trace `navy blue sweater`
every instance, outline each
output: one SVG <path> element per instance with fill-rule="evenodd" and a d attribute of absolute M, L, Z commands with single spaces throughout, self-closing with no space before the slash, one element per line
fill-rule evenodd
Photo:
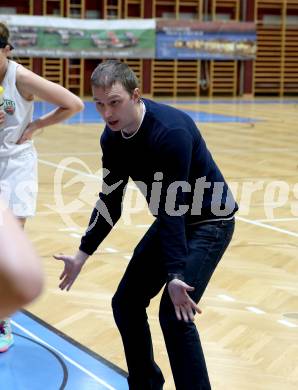
<path fill-rule="evenodd" d="M 107 125 L 101 137 L 101 145 L 103 153 L 102 163 L 104 168 L 108 170 L 104 179 L 102 191 L 99 195 L 99 199 L 92 213 L 88 228 L 81 241 L 80 249 L 91 256 L 121 216 L 123 197 L 129 176 L 134 181 L 146 198 L 147 202 L 152 213 L 159 221 L 160 240 L 162 245 L 162 254 L 167 272 L 183 274 L 188 249 L 185 230 L 186 225 L 208 220 L 230 218 L 238 208 L 224 178 L 212 157 L 198 129 L 192 119 L 186 114 L 181 111 L 169 106 L 157 103 L 147 99 L 143 99 L 146 107 L 146 113 L 140 129 L 134 136 L 128 139 L 124 138 L 120 131 L 114 132 Z"/>

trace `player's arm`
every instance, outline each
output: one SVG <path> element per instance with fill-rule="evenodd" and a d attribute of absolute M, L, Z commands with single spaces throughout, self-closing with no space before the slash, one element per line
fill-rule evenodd
<path fill-rule="evenodd" d="M 185 228 L 185 214 L 187 207 L 185 200 L 185 194 L 191 190 L 188 181 L 191 162 L 192 150 L 192 138 L 188 132 L 178 129 L 168 133 L 161 144 L 160 154 L 163 162 L 162 167 L 164 177 L 162 191 L 162 197 L 158 214 L 158 218 L 161 226 L 160 233 L 161 244 L 167 273 L 168 291 L 174 307 L 178 320 L 190 321 L 194 321 L 194 312 L 202 313 L 200 309 L 187 293 L 195 289 L 184 281 L 184 272 L 188 250 Z"/>
<path fill-rule="evenodd" d="M 113 184 L 120 184 L 110 192 L 108 191 L 113 188 L 113 185 L 109 186 L 106 182 L 103 186 L 103 192 L 99 193 L 99 198 L 92 212 L 88 227 L 83 237 L 82 237 L 79 249 L 74 256 L 61 254 L 53 256 L 56 260 L 60 260 L 64 262 L 64 268 L 60 276 L 60 281 L 59 288 L 69 290 L 81 271 L 88 257 L 94 253 L 100 244 L 109 233 L 120 217 L 122 206 L 122 199 L 125 191 L 125 187 L 128 179 L 123 178 L 114 182 Z M 111 174 L 109 179 L 113 181 L 119 178 L 119 176 Z"/>
<path fill-rule="evenodd" d="M 57 106 L 54 110 L 39 118 L 30 123 L 26 131 L 31 133 L 26 135 L 32 135 L 37 130 L 63 121 L 83 109 L 84 107 L 83 103 L 80 98 L 75 95 L 60 85 L 52 82 L 34 73 L 22 66 L 18 66 L 17 71 L 17 80 L 16 82 L 19 93 L 27 100 L 33 100 L 34 96 L 42 100 Z"/>
<path fill-rule="evenodd" d="M 4 318 L 25 305 L 29 303 L 40 294 L 43 286 L 43 276 L 40 259 L 39 259 L 24 232 L 9 210 L 4 206 L 0 199 L 0 318 Z"/>
<path fill-rule="evenodd" d="M 185 198 L 190 190 L 188 181 L 192 154 L 192 137 L 185 131 L 178 129 L 166 133 L 162 140 L 160 140 L 159 147 L 160 165 L 163 175 L 161 198 L 157 217 L 160 222 L 161 229 L 160 236 L 166 271 L 170 280 L 171 275 L 176 275 L 183 280 L 184 275 L 185 261 L 188 252 L 185 229 L 185 216 L 187 209 Z"/>
<path fill-rule="evenodd" d="M 103 155 L 102 162 L 104 175 L 103 180 L 102 190 L 99 194 L 99 197 L 93 210 L 90 219 L 89 224 L 83 237 L 82 237 L 79 249 L 74 256 L 60 254 L 53 257 L 64 262 L 64 268 L 60 278 L 61 281 L 59 285 L 61 289 L 69 290 L 79 274 L 88 257 L 92 255 L 98 247 L 115 225 L 121 216 L 123 199 L 128 180 L 128 176 L 123 172 L 122 165 L 118 163 L 118 157 L 114 150 L 111 150 L 101 139 L 101 144 L 103 151 Z"/>

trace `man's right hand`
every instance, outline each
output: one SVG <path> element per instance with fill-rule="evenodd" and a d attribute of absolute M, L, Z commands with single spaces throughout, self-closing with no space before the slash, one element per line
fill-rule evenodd
<path fill-rule="evenodd" d="M 68 292 L 76 279 L 80 272 L 85 262 L 89 256 L 83 252 L 79 250 L 75 256 L 64 255 L 62 254 L 52 256 L 57 260 L 60 260 L 64 262 L 64 269 L 60 276 L 61 283 L 59 284 L 59 288 L 62 290 L 66 289 Z"/>

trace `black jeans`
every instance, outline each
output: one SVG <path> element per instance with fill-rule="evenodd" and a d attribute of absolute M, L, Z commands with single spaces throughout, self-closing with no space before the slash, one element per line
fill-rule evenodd
<path fill-rule="evenodd" d="M 154 359 L 150 329 L 148 324 L 146 310 L 152 298 L 157 295 L 166 282 L 166 275 L 161 253 L 159 234 L 159 222 L 155 221 L 137 246 L 131 260 L 112 300 L 113 313 L 123 341 L 129 375 L 128 380 L 130 390 L 159 390 L 163 388 L 164 378 Z M 210 390 L 211 388 L 203 352 L 198 332 L 194 323 L 177 320 L 173 305 L 170 299 L 167 288 L 165 288 L 162 295 L 160 306 L 159 316 L 174 379 L 177 390 Z M 188 246 L 188 256 L 186 260 L 185 282 L 194 287 L 195 291 L 188 293 L 195 302 L 199 302 L 216 267 L 233 236 L 234 220 L 216 221 L 187 226 L 186 231 Z"/>

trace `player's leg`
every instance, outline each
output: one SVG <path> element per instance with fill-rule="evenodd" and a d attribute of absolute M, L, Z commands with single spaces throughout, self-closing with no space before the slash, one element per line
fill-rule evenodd
<path fill-rule="evenodd" d="M 210 390 L 211 388 L 204 356 L 198 332 L 194 322 L 178 321 L 176 315 L 172 302 L 169 296 L 167 288 L 165 288 L 162 298 L 160 308 L 160 321 L 165 340 L 176 387 L 177 390 Z M 195 291 L 188 293 L 197 304 L 199 302 L 217 265 L 224 253 L 232 237 L 234 229 L 234 220 L 230 221 L 221 221 L 192 226 L 187 227 L 188 254 L 185 273 L 185 282 L 191 286 L 195 287 Z"/>
<path fill-rule="evenodd" d="M 158 224 L 156 221 L 145 235 L 136 248 L 124 275 L 113 298 L 112 303 L 113 311 L 115 320 L 121 335 L 124 347 L 129 374 L 128 382 L 130 390 L 158 390 L 162 389 L 164 379 L 161 372 L 154 359 L 150 329 L 148 323 L 146 310 L 151 300 L 160 290 L 165 283 L 166 275 L 160 259 L 160 246 L 158 230 Z"/>

